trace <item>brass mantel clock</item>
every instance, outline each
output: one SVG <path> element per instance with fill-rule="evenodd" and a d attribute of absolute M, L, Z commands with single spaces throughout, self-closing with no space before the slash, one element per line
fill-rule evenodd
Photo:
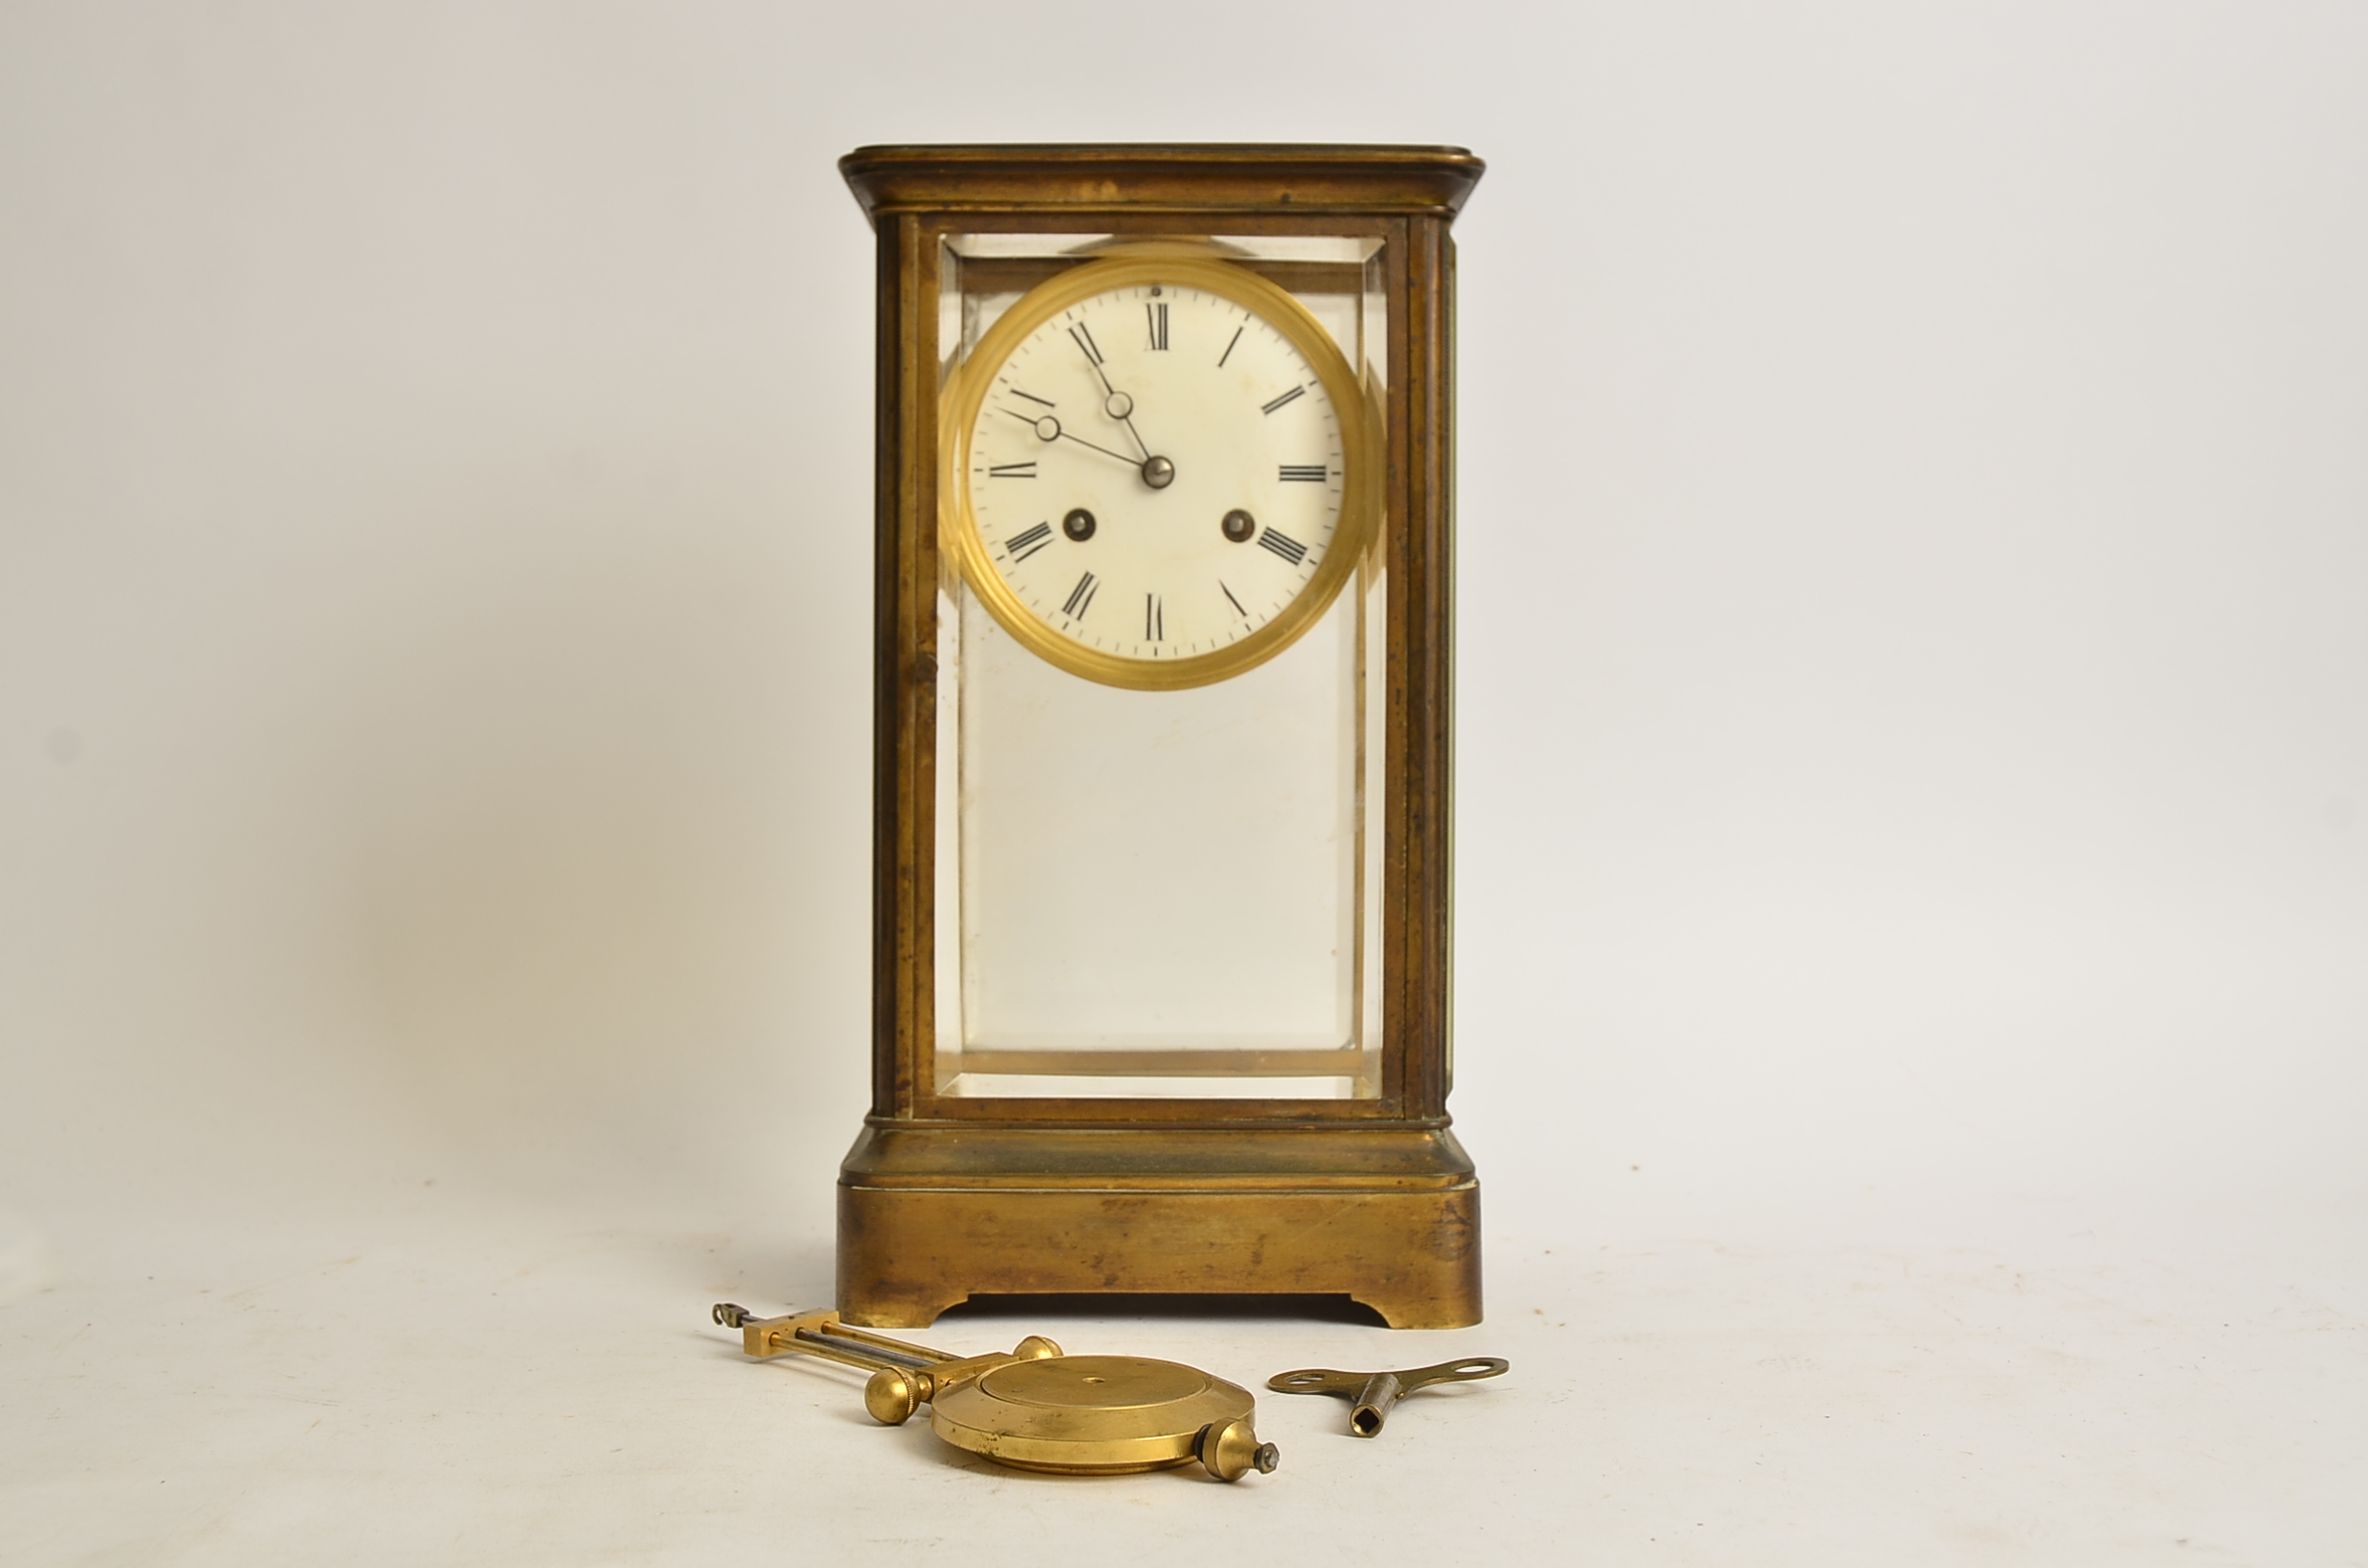
<path fill-rule="evenodd" d="M 873 1115 L 841 1169 L 838 1309 L 851 1324 L 917 1326 L 974 1293 L 1344 1293 L 1401 1327 L 1461 1326 L 1480 1319 L 1477 1181 L 1448 1126 L 1452 245 L 1446 231 L 1483 167 L 1461 149 L 1324 146 L 864 148 L 841 164 L 879 240 Z"/>

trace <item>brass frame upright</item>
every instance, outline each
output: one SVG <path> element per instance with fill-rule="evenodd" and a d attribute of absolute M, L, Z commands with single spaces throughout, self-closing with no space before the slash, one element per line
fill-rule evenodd
<path fill-rule="evenodd" d="M 1399 1327 L 1466 1326 L 1481 1318 L 1477 1181 L 1445 1113 L 1451 1076 L 1452 221 L 1484 166 L 1454 148 L 1238 145 L 876 147 L 851 153 L 840 166 L 878 236 L 873 1108 L 840 1175 L 837 1303 L 846 1322 L 877 1327 L 925 1325 L 970 1295 L 1045 1292 L 1346 1294 Z M 936 1093 L 934 992 L 937 694 L 939 266 L 947 236 L 993 232 L 1159 237 L 1186 233 L 1367 235 L 1381 241 L 1387 320 L 1381 560 L 1386 575 L 1385 732 L 1372 776 L 1383 780 L 1381 1072 L 1378 1096 L 1348 1100 L 973 1099 Z"/>

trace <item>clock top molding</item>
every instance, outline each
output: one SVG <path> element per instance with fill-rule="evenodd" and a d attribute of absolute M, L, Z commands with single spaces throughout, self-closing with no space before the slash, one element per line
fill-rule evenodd
<path fill-rule="evenodd" d="M 1483 160 L 1458 147 L 1306 144 L 1008 144 L 1000 145 L 872 146 L 842 158 L 839 168 L 869 219 L 910 212 L 993 213 L 1029 211 L 1304 214 L 1308 216 L 1456 216 L 1485 168 Z"/>

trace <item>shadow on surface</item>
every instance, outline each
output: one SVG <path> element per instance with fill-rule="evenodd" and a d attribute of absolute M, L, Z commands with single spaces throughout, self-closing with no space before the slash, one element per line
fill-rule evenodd
<path fill-rule="evenodd" d="M 1287 1318 L 1387 1328 L 1381 1314 L 1348 1296 L 1331 1294 L 1043 1293 L 1039 1294 L 979 1294 L 950 1309 L 938 1318 L 939 1324 L 974 1319 L 1031 1317 L 1080 1318 L 1138 1317 L 1197 1319 L 1265 1319 Z"/>

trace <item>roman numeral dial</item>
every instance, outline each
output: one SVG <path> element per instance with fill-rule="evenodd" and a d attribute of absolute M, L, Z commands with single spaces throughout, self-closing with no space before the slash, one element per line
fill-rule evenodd
<path fill-rule="evenodd" d="M 1066 671 L 1109 684 L 1155 689 L 1196 685 L 1241 674 L 1288 648 L 1332 605 L 1361 552 L 1372 502 L 1361 483 L 1373 435 L 1358 380 L 1329 331 L 1282 288 L 1248 269 L 1215 259 L 1130 257 L 1076 264 L 1027 292 L 994 320 L 955 374 L 944 427 L 950 545 L 970 599 L 1018 642 Z"/>

